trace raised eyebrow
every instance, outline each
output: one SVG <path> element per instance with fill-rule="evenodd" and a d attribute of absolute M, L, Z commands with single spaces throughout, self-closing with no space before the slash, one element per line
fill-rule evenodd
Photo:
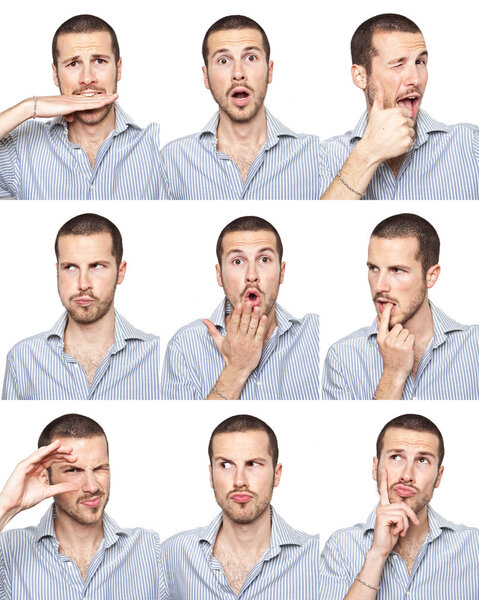
<path fill-rule="evenodd" d="M 263 52 L 261 48 L 256 46 L 249 46 L 243 49 L 243 53 L 247 53 L 253 51 L 255 51 L 259 53 Z"/>
<path fill-rule="evenodd" d="M 231 50 L 227 48 L 222 48 L 217 50 L 212 54 L 211 59 L 215 58 L 218 54 L 231 54 Z"/>
<path fill-rule="evenodd" d="M 367 261 L 366 265 L 369 267 L 377 267 L 377 265 L 371 262 Z"/>

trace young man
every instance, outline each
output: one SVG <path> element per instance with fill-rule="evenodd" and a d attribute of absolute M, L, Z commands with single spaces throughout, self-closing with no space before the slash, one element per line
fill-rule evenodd
<path fill-rule="evenodd" d="M 373 461 L 373 478 L 377 483 L 380 499 L 379 505 L 365 523 L 334 533 L 326 544 L 321 557 L 320 584 L 317 597 L 332 600 L 392 600 L 409 597 L 421 599 L 476 598 L 479 593 L 479 530 L 451 523 L 436 513 L 429 505 L 435 489 L 439 487 L 443 474 L 444 445 L 442 436 L 436 425 L 422 415 L 407 414 L 395 418 L 385 425 L 377 439 L 377 454 Z"/>
<path fill-rule="evenodd" d="M 158 534 L 142 529 L 127 529 L 119 527 L 104 511 L 109 498 L 110 474 L 107 439 L 101 426 L 90 418 L 75 414 L 68 414 L 55 419 L 43 431 L 39 439 L 38 450 L 18 464 L 0 495 L 0 529 L 18 513 L 54 495 L 54 501 L 37 527 L 5 531 L 0 536 L 0 597 L 6 600 L 17 600 L 29 598 L 61 598 L 65 600 L 114 598 L 127 600 L 136 599 L 166 600 L 166 595 L 160 557 Z"/>
<path fill-rule="evenodd" d="M 55 33 L 52 45 L 54 82 L 61 92 L 60 96 L 35 97 L 26 99 L 0 114 L 0 197 L 13 197 L 19 199 L 76 199 L 92 200 L 115 199 L 159 199 L 159 126 L 152 124 L 142 131 L 124 112 L 115 101 L 118 97 L 117 84 L 121 77 L 122 65 L 117 37 L 111 26 L 100 18 L 90 15 L 78 15 L 63 23 Z M 37 117 L 54 118 L 46 122 L 36 121 Z"/>
<path fill-rule="evenodd" d="M 162 378 L 162 399 L 319 399 L 319 317 L 311 313 L 299 320 L 290 315 L 275 302 L 284 278 L 285 264 L 282 260 L 283 249 L 279 234 L 270 223 L 260 217 L 240 217 L 226 226 L 218 237 L 216 274 L 218 285 L 224 289 L 225 298 L 213 313 L 210 320 L 197 320 L 179 330 L 169 342 L 165 357 Z"/>
<path fill-rule="evenodd" d="M 323 199 L 436 199 L 479 199 L 479 130 L 477 126 L 465 124 L 446 125 L 433 119 L 420 107 L 428 79 L 428 51 L 421 31 L 409 18 L 395 14 L 381 14 L 365 21 L 354 33 L 351 43 L 353 83 L 365 93 L 367 111 L 352 131 L 324 142 L 320 165 L 322 174 L 332 183 Z"/>
<path fill-rule="evenodd" d="M 201 132 L 172 142 L 162 149 L 160 157 L 164 188 L 164 196 L 170 199 L 267 199 L 319 199 L 323 190 L 318 168 L 319 154 L 319 138 L 294 133 L 277 120 L 265 109 L 264 100 L 273 75 L 273 63 L 270 59 L 270 45 L 265 32 L 259 24 L 246 16 L 232 15 L 220 19 L 209 28 L 204 38 L 202 51 L 204 60 L 203 73 L 205 87 L 210 90 L 219 110 Z"/>
<path fill-rule="evenodd" d="M 276 436 L 271 428 L 258 418 L 247 415 L 236 415 L 222 422 L 212 433 L 209 444 L 210 480 L 216 499 L 222 511 L 209 526 L 173 536 L 162 545 L 170 599 L 200 598 L 204 600 L 277 600 L 281 598 L 296 598 L 306 600 L 317 598 L 318 580 L 319 539 L 294 530 L 282 520 L 270 505 L 273 489 L 279 485 L 283 465 L 278 463 L 278 448 Z"/>
<path fill-rule="evenodd" d="M 479 399 L 479 325 L 466 326 L 455 322 L 429 301 L 428 290 L 434 286 L 440 274 L 439 257 L 439 238 L 435 229 L 423 218 L 413 214 L 399 214 L 388 218 L 378 224 L 371 234 L 368 252 L 369 285 L 377 316 L 371 327 L 362 328 L 334 344 L 328 351 L 323 372 L 323 399 L 421 399 L 464 400 Z"/>
<path fill-rule="evenodd" d="M 114 299 L 116 288 L 124 280 L 127 264 L 122 259 L 123 248 L 121 234 L 112 222 L 101 216 L 87 213 L 73 218 L 62 226 L 55 241 L 58 290 L 61 301 L 66 311 L 52 329 L 22 341 L 15 345 L 8 355 L 2 399 L 160 399 L 160 357 L 159 338 L 136 329 L 114 310 Z"/>

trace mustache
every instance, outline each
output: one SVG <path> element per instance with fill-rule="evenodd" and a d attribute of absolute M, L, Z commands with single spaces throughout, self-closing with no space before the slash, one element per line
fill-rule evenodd
<path fill-rule="evenodd" d="M 243 88 L 247 90 L 251 93 L 255 92 L 254 91 L 251 87 L 246 84 L 240 84 L 242 85 L 234 84 L 228 89 L 227 93 L 228 97 L 232 91 L 238 88 Z"/>
<path fill-rule="evenodd" d="M 99 492 L 85 494 L 77 500 L 77 503 L 80 503 L 86 500 L 90 500 L 92 498 L 100 497 L 102 500 L 105 496 L 105 493 L 100 491 L 97 491 Z"/>

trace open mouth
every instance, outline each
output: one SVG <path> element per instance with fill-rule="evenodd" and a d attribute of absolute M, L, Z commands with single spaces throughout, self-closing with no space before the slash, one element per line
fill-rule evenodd
<path fill-rule="evenodd" d="M 397 102 L 398 105 L 405 108 L 411 112 L 411 117 L 415 117 L 417 114 L 420 98 L 419 94 L 411 94 L 411 95 L 400 98 Z"/>
<path fill-rule="evenodd" d="M 105 91 L 101 90 L 90 89 L 86 89 L 84 90 L 75 94 L 84 97 L 93 97 L 97 95 L 100 95 L 105 93 Z"/>
<path fill-rule="evenodd" d="M 397 304 L 391 301 L 392 300 L 382 299 L 377 299 L 377 304 L 381 313 L 383 312 L 385 308 L 388 304 L 392 305 L 391 311 L 391 315 L 395 312 Z"/>
<path fill-rule="evenodd" d="M 261 298 L 260 294 L 257 290 L 253 289 L 248 289 L 245 294 L 244 299 L 245 297 L 245 301 L 249 302 L 252 306 L 253 308 L 261 303 Z"/>
<path fill-rule="evenodd" d="M 247 89 L 242 87 L 243 88 L 236 88 L 231 92 L 230 96 L 233 103 L 237 106 L 243 106 L 247 104 L 249 100 L 251 93 Z"/>

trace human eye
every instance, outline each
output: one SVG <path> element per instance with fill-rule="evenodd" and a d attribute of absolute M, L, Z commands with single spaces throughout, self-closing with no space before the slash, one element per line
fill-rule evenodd
<path fill-rule="evenodd" d="M 270 263 L 272 259 L 270 257 L 266 256 L 262 256 L 260 259 L 260 262 L 265 263 L 265 264 Z"/>
<path fill-rule="evenodd" d="M 95 270 L 100 270 L 105 267 L 104 266 L 104 265 L 100 263 L 93 263 L 92 268 Z"/>
<path fill-rule="evenodd" d="M 376 266 L 371 264 L 368 264 L 368 270 L 372 272 L 378 272 L 379 270 L 380 269 Z"/>
<path fill-rule="evenodd" d="M 228 461 L 221 461 L 220 466 L 224 469 L 228 469 L 232 467 L 232 463 Z"/>
<path fill-rule="evenodd" d="M 397 267 L 394 267 L 390 270 L 395 273 L 400 274 L 406 272 L 402 269 Z"/>
<path fill-rule="evenodd" d="M 98 58 L 94 61 L 98 63 L 98 64 L 102 64 L 108 62 L 104 59 L 102 58 Z"/>
<path fill-rule="evenodd" d="M 242 259 L 238 258 L 234 258 L 232 261 L 233 266 L 234 265 L 238 265 L 242 264 Z"/>
<path fill-rule="evenodd" d="M 258 57 L 256 55 L 252 54 L 248 54 L 245 58 L 246 61 L 250 62 L 254 62 L 258 60 Z"/>
<path fill-rule="evenodd" d="M 428 458 L 426 457 L 419 457 L 418 460 L 419 463 L 422 464 L 429 464 L 430 462 Z"/>
<path fill-rule="evenodd" d="M 67 264 L 64 266 L 64 270 L 67 271 L 74 271 L 76 267 L 72 264 Z"/>
<path fill-rule="evenodd" d="M 66 67 L 76 67 L 78 63 L 77 61 L 72 61 L 66 65 L 68 66 Z"/>
<path fill-rule="evenodd" d="M 229 61 L 228 60 L 226 57 L 220 57 L 217 62 L 221 65 L 225 65 L 228 64 Z"/>
<path fill-rule="evenodd" d="M 402 460 L 402 456 L 398 454 L 394 454 L 390 456 L 390 459 L 394 462 L 400 462 L 398 461 Z"/>

